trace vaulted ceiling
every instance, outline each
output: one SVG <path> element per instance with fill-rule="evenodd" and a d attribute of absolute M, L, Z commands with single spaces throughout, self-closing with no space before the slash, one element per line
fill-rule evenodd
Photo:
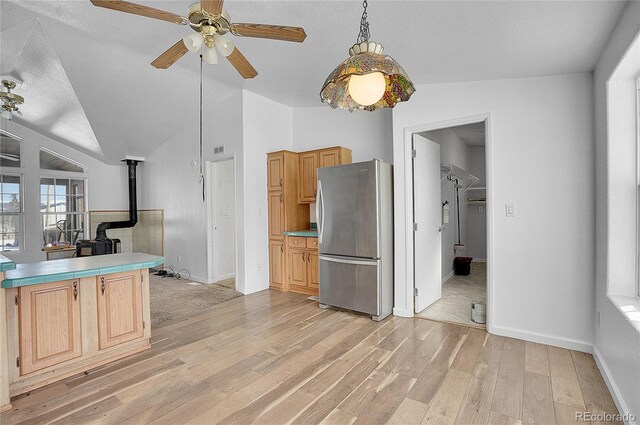
<path fill-rule="evenodd" d="M 168 70 L 157 70 L 148 63 L 190 31 L 188 27 L 93 7 L 89 1 L 4 1 L 0 2 L 0 73 L 23 80 L 22 93 L 25 97 L 24 116 L 16 121 L 105 161 L 116 162 L 125 155 L 144 156 L 188 125 L 197 117 L 198 74 L 199 61 L 196 55 L 188 54 Z M 625 1 L 372 1 L 368 2 L 372 40 L 382 42 L 389 53 L 405 68 L 416 84 L 553 75 L 591 71 L 622 12 Z M 226 61 L 205 68 L 205 96 L 222 99 L 238 88 L 244 88 L 290 106 L 320 106 L 318 91 L 329 72 L 347 56 L 347 50 L 356 38 L 361 12 L 361 1 L 250 1 L 226 0 L 225 7 L 235 22 L 266 23 L 303 26 L 309 36 L 303 44 L 235 37 L 235 43 L 260 73 L 254 80 L 243 81 Z M 191 2 L 187 1 L 143 1 L 139 3 L 184 15 Z"/>

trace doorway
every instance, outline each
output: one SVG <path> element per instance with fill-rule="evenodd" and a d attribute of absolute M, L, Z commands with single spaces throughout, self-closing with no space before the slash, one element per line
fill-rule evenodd
<path fill-rule="evenodd" d="M 414 230 L 414 313 L 416 317 L 480 328 L 484 328 L 489 310 L 487 283 L 489 207 L 490 179 L 488 179 L 486 149 L 488 116 L 480 120 L 476 117 L 474 122 L 459 120 L 453 125 L 437 126 L 413 133 L 411 142 L 413 155 L 412 178 Z"/>
<path fill-rule="evenodd" d="M 207 201 L 208 245 L 207 254 L 208 274 L 207 283 L 221 284 L 230 288 L 235 288 L 237 263 L 236 256 L 237 245 L 236 236 L 235 180 L 235 162 L 233 156 L 207 161 L 207 182 L 208 192 Z"/>

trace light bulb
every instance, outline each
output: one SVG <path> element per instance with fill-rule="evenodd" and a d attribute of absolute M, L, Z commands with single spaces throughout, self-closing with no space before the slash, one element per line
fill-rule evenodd
<path fill-rule="evenodd" d="M 348 92 L 352 99 L 359 104 L 365 106 L 373 105 L 381 99 L 386 89 L 386 83 L 384 75 L 380 72 L 373 72 L 365 75 L 351 75 L 348 85 Z"/>
<path fill-rule="evenodd" d="M 195 33 L 187 36 L 183 38 L 183 42 L 189 51 L 194 52 L 198 51 L 201 47 L 204 41 L 204 37 L 199 33 Z"/>
<path fill-rule="evenodd" d="M 217 64 L 218 62 L 218 56 L 215 48 L 206 46 L 203 50 L 202 55 L 202 57 L 203 61 L 209 64 Z"/>
<path fill-rule="evenodd" d="M 215 37 L 214 42 L 220 53 L 226 57 L 230 55 L 233 51 L 235 47 L 233 43 L 225 37 L 219 35 Z"/>

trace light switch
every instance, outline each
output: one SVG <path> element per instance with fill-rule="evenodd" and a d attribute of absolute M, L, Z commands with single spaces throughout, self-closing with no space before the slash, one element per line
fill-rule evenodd
<path fill-rule="evenodd" d="M 515 217 L 515 213 L 514 206 L 513 204 L 506 204 L 506 216 L 509 217 Z"/>

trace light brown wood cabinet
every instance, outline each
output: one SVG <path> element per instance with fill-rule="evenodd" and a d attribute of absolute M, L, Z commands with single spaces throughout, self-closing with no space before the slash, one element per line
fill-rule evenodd
<path fill-rule="evenodd" d="M 333 147 L 324 149 L 300 153 L 299 158 L 298 201 L 300 203 L 311 203 L 315 202 L 317 191 L 317 169 L 319 168 L 351 163 L 351 150 L 341 147 Z"/>
<path fill-rule="evenodd" d="M 283 232 L 287 230 L 297 230 L 306 229 L 310 226 L 308 206 L 297 203 L 298 154 L 290 151 L 279 151 L 267 155 L 268 227 L 270 253 L 270 262 L 269 266 L 270 286 L 277 289 L 286 289 L 286 256 L 284 250 L 284 237 Z"/>
<path fill-rule="evenodd" d="M 99 349 L 101 350 L 143 337 L 144 333 L 142 298 L 142 283 L 139 271 L 133 271 L 97 277 L 98 304 L 98 321 Z"/>
<path fill-rule="evenodd" d="M 23 375 L 82 356 L 81 313 L 79 295 L 79 287 L 77 279 L 57 282 L 20 287 L 19 294 L 20 358 L 19 356 L 20 375 Z"/>
<path fill-rule="evenodd" d="M 287 271 L 288 289 L 292 291 L 312 295 L 318 295 L 319 282 L 318 269 L 318 259 L 317 238 L 303 237 L 287 237 Z"/>
<path fill-rule="evenodd" d="M 269 248 L 270 264 L 269 268 L 270 278 L 270 286 L 279 289 L 285 289 L 286 281 L 285 258 L 284 241 L 274 240 L 269 241 Z"/>

